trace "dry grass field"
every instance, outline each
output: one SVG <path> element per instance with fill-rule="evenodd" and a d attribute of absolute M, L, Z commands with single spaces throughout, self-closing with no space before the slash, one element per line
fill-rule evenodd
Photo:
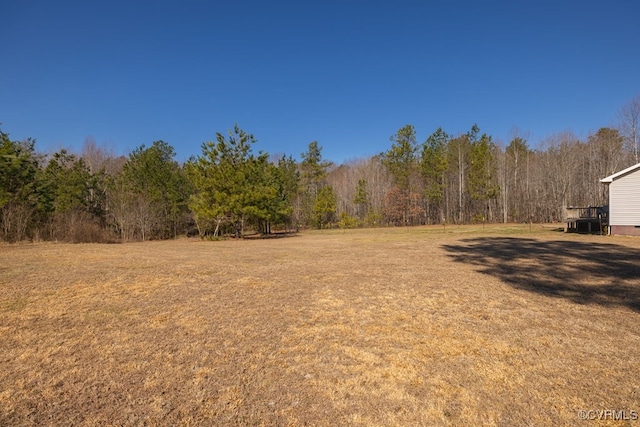
<path fill-rule="evenodd" d="M 640 425 L 640 420 L 612 420 L 613 416 L 588 413 L 593 420 L 580 420 L 579 410 L 624 410 L 625 419 L 640 411 L 640 239 L 562 234 L 547 226 L 436 227 L 313 232 L 285 238 L 217 241 L 184 240 L 113 245 L 25 244 L 0 246 L 0 426 L 193 425 L 423 425 L 427 426 Z"/>

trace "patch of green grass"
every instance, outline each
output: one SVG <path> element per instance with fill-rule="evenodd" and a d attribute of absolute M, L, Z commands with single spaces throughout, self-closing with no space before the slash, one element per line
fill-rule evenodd
<path fill-rule="evenodd" d="M 364 236 L 389 236 L 406 238 L 408 236 L 420 236 L 427 235 L 432 236 L 455 235 L 480 235 L 484 234 L 491 235 L 539 235 L 551 233 L 562 229 L 561 225 L 555 226 L 537 224 L 517 223 L 511 223 L 507 224 L 467 224 L 463 225 L 451 224 L 444 224 L 423 226 L 397 227 L 362 228 L 352 229 L 338 229 L 310 230 L 305 232 L 314 235 L 341 235 Z"/>
<path fill-rule="evenodd" d="M 28 301 L 26 297 L 15 297 L 6 302 L 4 305 L 5 310 L 8 311 L 19 312 L 26 308 Z"/>

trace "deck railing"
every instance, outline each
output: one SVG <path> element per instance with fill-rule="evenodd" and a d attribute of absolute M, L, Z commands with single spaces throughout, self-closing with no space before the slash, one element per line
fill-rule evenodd
<path fill-rule="evenodd" d="M 591 207 L 569 207 L 565 208 L 565 216 L 566 220 L 593 219 L 606 219 L 608 216 L 608 206 L 593 206 Z"/>

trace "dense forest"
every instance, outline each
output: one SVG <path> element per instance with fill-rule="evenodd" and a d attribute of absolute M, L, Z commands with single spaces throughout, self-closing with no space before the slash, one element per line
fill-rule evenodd
<path fill-rule="evenodd" d="M 451 135 L 439 127 L 424 141 L 418 141 L 413 125 L 403 126 L 391 138 L 388 150 L 378 155 L 337 165 L 323 159 L 321 145 L 311 141 L 298 162 L 291 156 L 273 156 L 254 149 L 255 137 L 236 126 L 225 134 L 218 133 L 215 140 L 202 143 L 202 153 L 182 164 L 176 161 L 174 147 L 163 141 L 154 141 L 150 146 L 142 145 L 126 156 L 117 156 L 88 139 L 78 154 L 63 149 L 50 154 L 36 152 L 35 140 L 12 141 L 9 134 L 0 131 L 0 239 L 5 241 L 52 240 L 75 242 L 98 242 L 167 239 L 185 235 L 208 237 L 264 234 L 308 228 L 398 226 L 430 224 L 488 222 L 561 222 L 564 206 L 593 206 L 607 204 L 607 188 L 598 180 L 639 161 L 638 123 L 640 116 L 640 96 L 622 108 L 617 126 L 602 128 L 582 141 L 569 131 L 549 136 L 533 150 L 525 138 L 517 135 L 501 146 L 474 124 L 465 134 Z"/>

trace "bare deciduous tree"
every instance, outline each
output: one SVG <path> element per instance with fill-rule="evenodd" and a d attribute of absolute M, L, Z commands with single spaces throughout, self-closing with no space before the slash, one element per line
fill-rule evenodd
<path fill-rule="evenodd" d="M 640 119 L 640 95 L 638 95 L 627 104 L 620 109 L 619 114 L 619 128 L 620 132 L 625 139 L 627 146 L 633 157 L 634 162 L 636 163 L 640 162 L 640 137 L 639 133 Z"/>

